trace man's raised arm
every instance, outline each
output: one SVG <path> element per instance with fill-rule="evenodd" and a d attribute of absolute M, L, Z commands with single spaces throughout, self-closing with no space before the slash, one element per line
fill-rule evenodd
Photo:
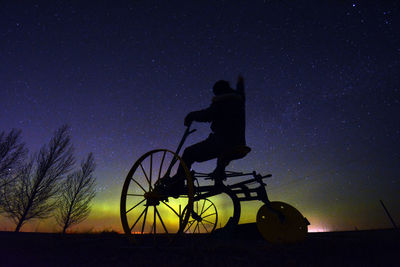
<path fill-rule="evenodd" d="M 240 75 L 239 74 L 236 87 L 236 91 L 244 98 L 242 99 L 245 99 L 244 84 L 244 78 Z"/>

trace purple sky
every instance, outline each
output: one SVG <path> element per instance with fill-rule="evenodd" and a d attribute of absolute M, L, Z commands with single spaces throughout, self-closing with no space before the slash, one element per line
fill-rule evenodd
<path fill-rule="evenodd" d="M 0 130 L 22 129 L 24 139 L 32 153 L 49 140 L 53 132 L 64 123 L 70 124 L 77 161 L 93 151 L 97 164 L 96 172 L 98 192 L 89 221 L 101 228 L 111 227 L 120 231 L 118 212 L 120 193 L 125 176 L 136 159 L 145 152 L 157 148 L 175 149 L 184 130 L 183 119 L 188 112 L 206 107 L 211 103 L 212 93 L 211 88 L 215 81 L 226 78 L 233 86 L 239 73 L 245 77 L 247 100 L 247 142 L 253 151 L 245 158 L 232 164 L 231 169 L 274 174 L 267 184 L 271 199 L 285 201 L 297 207 L 311 222 L 314 229 L 336 230 L 387 227 L 391 226 L 378 200 L 383 200 L 395 219 L 400 223 L 400 181 L 400 135 L 399 106 L 400 40 L 399 2 L 393 1 L 156 1 L 103 1 L 93 5 L 91 1 L 32 1 L 24 3 L 9 1 L 1 3 L 0 11 Z M 205 139 L 209 131 L 208 124 L 196 124 L 197 132 L 187 140 L 186 145 Z M 246 222 L 254 221 L 258 205 L 249 205 Z M 213 171 L 215 161 L 193 166 L 198 170 Z M 6 224 L 8 220 L 0 217 L 0 222 Z"/>

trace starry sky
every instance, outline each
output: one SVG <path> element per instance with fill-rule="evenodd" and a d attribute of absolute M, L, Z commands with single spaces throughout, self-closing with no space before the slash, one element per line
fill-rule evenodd
<path fill-rule="evenodd" d="M 287 202 L 300 210 L 311 221 L 310 231 L 330 231 L 392 227 L 378 200 L 383 200 L 395 220 L 400 225 L 400 151 L 400 38 L 399 3 L 395 1 L 295 1 L 287 0 L 215 1 L 168 1 L 138 0 L 134 1 L 55 1 L 2 1 L 0 7 L 0 130 L 21 129 L 23 139 L 32 154 L 48 141 L 55 130 L 63 124 L 69 124 L 77 162 L 93 151 L 96 161 L 97 192 L 90 217 L 73 230 L 80 231 L 122 230 L 119 215 L 119 202 L 123 182 L 131 166 L 143 153 L 156 148 L 175 149 L 184 131 L 183 120 L 188 112 L 208 107 L 211 102 L 213 83 L 223 78 L 235 85 L 238 74 L 244 75 L 246 86 L 246 139 L 252 151 L 246 158 L 233 162 L 228 169 L 273 174 L 267 187 L 270 199 Z M 58 231 L 53 219 L 43 221 L 31 221 L 22 228 L 26 231 Z M 241 223 L 253 222 L 261 202 L 243 203 Z M 208 124 L 194 123 L 197 132 L 188 138 L 186 146 L 206 138 L 210 130 Z M 197 171 L 212 171 L 216 161 L 193 165 Z M 0 216 L 1 230 L 11 230 L 14 226 L 5 218 Z"/>

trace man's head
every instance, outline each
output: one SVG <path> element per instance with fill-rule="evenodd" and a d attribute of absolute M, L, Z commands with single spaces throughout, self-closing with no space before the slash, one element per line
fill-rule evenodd
<path fill-rule="evenodd" d="M 215 83 L 213 87 L 213 92 L 216 96 L 224 94 L 231 93 L 233 92 L 233 90 L 230 86 L 229 82 L 228 82 L 224 80 L 220 80 Z"/>

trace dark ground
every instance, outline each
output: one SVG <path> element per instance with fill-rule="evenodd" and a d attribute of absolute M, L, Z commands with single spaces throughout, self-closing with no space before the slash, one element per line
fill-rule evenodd
<path fill-rule="evenodd" d="M 133 266 L 276 266 L 400 266 L 400 231 L 390 230 L 379 230 L 323 233 L 310 233 L 306 240 L 300 243 L 288 245 L 272 245 L 261 239 L 254 225 L 242 226 L 238 231 L 227 235 L 217 234 L 210 236 L 194 236 L 177 240 L 171 244 L 165 244 L 164 240 L 158 240 L 155 244 L 152 240 L 145 244 L 138 245 L 127 237 L 113 233 L 93 234 L 72 234 L 63 236 L 59 234 L 27 233 L 0 232 L 0 266 L 120 266 L 124 265 Z"/>

